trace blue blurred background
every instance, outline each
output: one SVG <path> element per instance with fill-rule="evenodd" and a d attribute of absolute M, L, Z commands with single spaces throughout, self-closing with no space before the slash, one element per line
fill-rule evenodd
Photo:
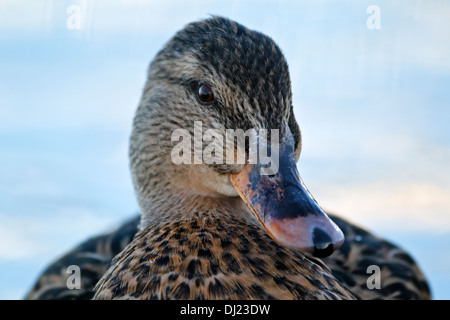
<path fill-rule="evenodd" d="M 0 0 L 0 299 L 21 299 L 46 265 L 87 237 L 115 226 L 138 211 L 128 170 L 127 148 L 132 118 L 141 94 L 149 62 L 165 42 L 187 23 L 215 14 L 228 17 L 271 36 L 283 50 L 289 63 L 293 87 L 295 112 L 303 134 L 303 151 L 298 166 L 305 183 L 321 205 L 402 246 L 416 258 L 429 280 L 436 300 L 450 298 L 450 140 L 450 1 L 444 1 L 188 1 L 46 1 Z M 369 5 L 378 5 L 380 28 L 369 28 L 372 15 Z M 75 5 L 81 16 L 74 29 L 71 5 Z"/>

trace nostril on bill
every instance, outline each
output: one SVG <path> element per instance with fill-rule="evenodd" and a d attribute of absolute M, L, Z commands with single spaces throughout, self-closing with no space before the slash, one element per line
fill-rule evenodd
<path fill-rule="evenodd" d="M 312 254 L 317 257 L 321 258 L 326 257 L 332 254 L 334 250 L 332 240 L 330 236 L 324 231 L 316 226 L 313 231 L 312 237 L 313 241 L 314 249 Z"/>

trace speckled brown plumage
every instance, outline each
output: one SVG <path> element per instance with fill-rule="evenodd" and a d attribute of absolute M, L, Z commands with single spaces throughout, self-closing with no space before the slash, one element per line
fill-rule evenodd
<path fill-rule="evenodd" d="M 59 258 L 48 266 L 41 274 L 36 282 L 27 294 L 25 299 L 30 300 L 87 300 L 92 299 L 94 286 L 108 269 L 113 258 L 125 248 L 131 241 L 134 237 L 138 229 L 139 216 L 124 223 L 118 228 L 109 232 L 93 237 L 85 241 Z M 80 267 L 80 289 L 69 289 L 67 286 L 67 279 L 72 274 L 67 272 L 69 266 L 76 265 Z"/>
<path fill-rule="evenodd" d="M 332 255 L 322 260 L 330 267 L 334 276 L 339 280 L 341 284 L 357 295 L 362 299 L 368 300 L 379 299 L 399 299 L 403 300 L 416 299 L 430 299 L 431 295 L 427 280 L 419 267 L 412 257 L 406 251 L 394 244 L 377 236 L 370 232 L 347 221 L 335 215 L 330 215 L 344 233 L 346 239 L 343 245 Z M 367 281 L 371 273 L 368 273 L 368 268 L 371 264 L 379 267 L 381 272 L 380 283 L 380 289 L 369 289 L 367 285 Z"/>
<path fill-rule="evenodd" d="M 267 235 L 229 181 L 232 174 L 244 172 L 242 164 L 220 164 L 174 165 L 169 156 L 175 143 L 170 136 L 175 129 L 185 128 L 193 135 L 193 121 L 202 121 L 205 128 L 213 128 L 224 135 L 227 128 L 246 130 L 250 128 L 280 129 L 280 138 L 292 134 L 293 150 L 289 156 L 298 160 L 301 149 L 301 134 L 293 113 L 291 88 L 287 63 L 281 51 L 272 39 L 228 19 L 215 17 L 190 24 L 169 40 L 151 63 L 146 84 L 133 123 L 129 152 L 131 175 L 142 215 L 113 232 L 91 239 L 61 258 L 46 270 L 28 295 L 28 299 L 68 299 L 87 298 L 106 299 L 351 299 L 357 297 L 368 299 L 429 299 L 429 289 L 419 268 L 408 254 L 394 245 L 350 223 L 331 215 L 346 237 L 344 244 L 332 255 L 322 261 L 304 253 L 282 246 Z M 69 290 L 65 284 L 67 265 L 81 266 L 82 290 Z M 367 289 L 367 266 L 373 264 L 381 267 L 381 290 Z M 196 94 L 199 84 L 206 84 L 214 90 L 215 100 L 209 104 L 200 103 Z"/>
<path fill-rule="evenodd" d="M 328 214 L 344 232 L 346 240 L 342 246 L 332 255 L 323 260 L 340 284 L 362 299 L 431 299 L 429 286 L 420 268 L 408 252 L 397 246 L 333 214 Z M 26 299 L 92 299 L 94 294 L 93 288 L 110 267 L 112 259 L 128 245 L 136 234 L 140 218 L 137 216 L 116 230 L 92 238 L 72 250 L 45 269 L 33 287 L 27 295 Z M 82 282 L 81 290 L 69 290 L 65 284 L 68 276 L 66 272 L 68 266 L 73 264 L 80 265 Z M 367 266 L 370 264 L 380 265 L 382 270 L 381 290 L 370 290 L 367 286 Z M 220 241 L 221 246 L 226 247 L 231 243 L 228 235 L 226 238 Z M 202 257 L 208 256 L 207 251 L 199 251 Z M 246 254 L 242 249 L 237 251 Z M 178 238 L 177 234 L 172 236 Z M 241 235 L 241 239 L 246 239 Z"/>
<path fill-rule="evenodd" d="M 267 236 L 261 228 L 245 220 L 238 220 L 224 213 L 213 213 L 200 212 L 187 218 L 173 219 L 167 222 L 156 222 L 138 233 L 132 242 L 115 259 L 111 267 L 96 286 L 94 299 L 285 299 L 352 299 L 353 295 L 339 284 L 328 269 L 320 260 L 314 259 L 303 254 L 280 246 Z"/>

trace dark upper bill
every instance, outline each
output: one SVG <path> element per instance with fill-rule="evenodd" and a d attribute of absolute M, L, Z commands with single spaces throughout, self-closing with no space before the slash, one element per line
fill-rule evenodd
<path fill-rule="evenodd" d="M 337 226 L 321 209 L 306 188 L 298 173 L 294 156 L 294 140 L 289 131 L 279 145 L 278 171 L 273 175 L 263 175 L 261 171 L 262 164 L 246 164 L 240 172 L 232 175 L 231 180 L 234 187 L 253 213 L 264 229 L 273 239 L 283 245 L 313 254 L 318 257 L 327 257 L 343 243 L 344 239 L 343 233 Z"/>

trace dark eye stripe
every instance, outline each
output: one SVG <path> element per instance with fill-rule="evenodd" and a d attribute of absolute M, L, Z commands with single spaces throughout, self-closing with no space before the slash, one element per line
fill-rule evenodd
<path fill-rule="evenodd" d="M 212 90 L 208 85 L 203 84 L 199 86 L 198 91 L 198 97 L 201 102 L 206 103 L 210 103 L 214 101 L 214 94 Z"/>

